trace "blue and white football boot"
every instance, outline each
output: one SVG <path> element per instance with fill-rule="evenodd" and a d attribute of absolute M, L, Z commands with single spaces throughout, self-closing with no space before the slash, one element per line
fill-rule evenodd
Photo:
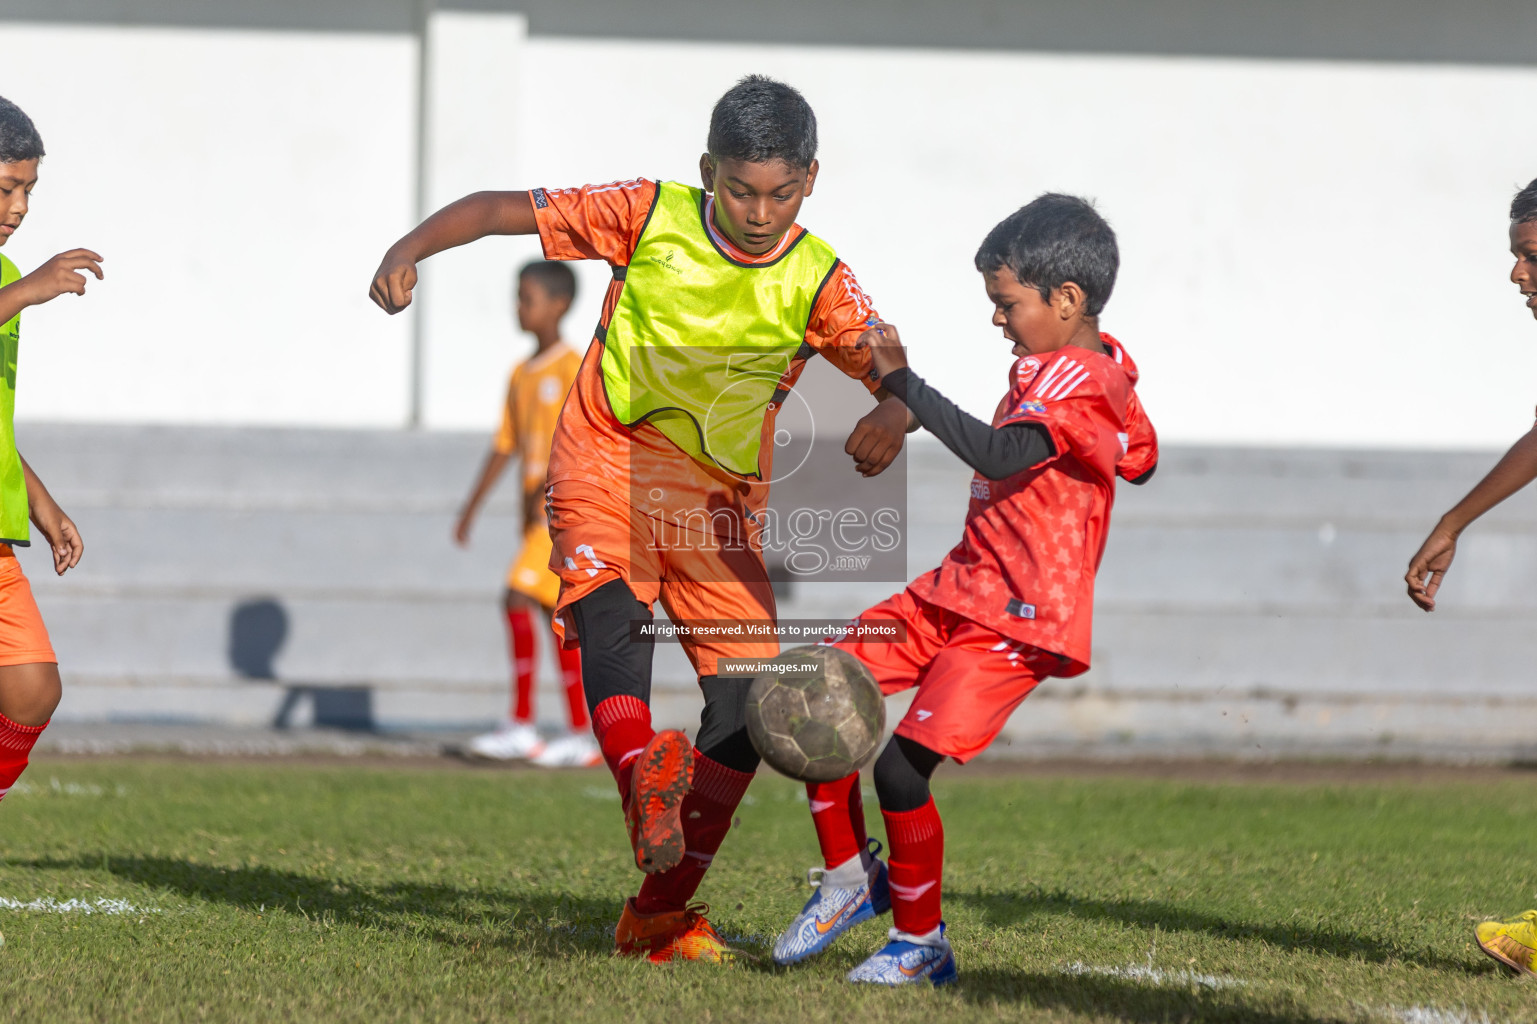
<path fill-rule="evenodd" d="M 781 965 L 797 963 L 828 948 L 837 937 L 852 927 L 891 910 L 887 866 L 877 855 L 883 849 L 878 841 L 870 839 L 867 846 L 871 864 L 867 870 L 859 857 L 831 871 L 819 868 L 808 870 L 808 882 L 816 890 L 790 925 L 776 940 L 773 952 L 774 961 Z"/>
<path fill-rule="evenodd" d="M 917 936 L 891 929 L 888 944 L 853 970 L 847 977 L 848 982 L 895 986 L 927 982 L 937 987 L 956 982 L 958 975 L 956 960 L 950 944 L 944 934 L 945 926 L 942 922 L 936 931 L 924 936 Z"/>

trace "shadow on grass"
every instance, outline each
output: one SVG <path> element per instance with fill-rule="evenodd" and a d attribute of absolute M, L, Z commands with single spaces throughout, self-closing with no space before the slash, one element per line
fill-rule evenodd
<path fill-rule="evenodd" d="M 126 881 L 200 901 L 226 904 L 251 912 L 280 913 L 326 925 L 343 925 L 428 936 L 451 945 L 487 944 L 487 931 L 495 933 L 488 943 L 544 956 L 565 957 L 577 953 L 610 955 L 613 947 L 613 925 L 622 906 L 622 898 L 602 899 L 559 893 L 512 892 L 494 888 L 466 888 L 436 883 L 392 882 L 374 885 L 323 878 L 263 866 L 221 867 L 174 858 L 145 856 L 110 856 L 64 860 L 11 861 L 12 865 L 43 870 L 105 870 Z"/>
<path fill-rule="evenodd" d="M 1285 924 L 1256 924 L 1203 913 L 1186 906 L 1153 901 L 1084 899 L 1060 889 L 1019 893 L 970 891 L 946 892 L 946 897 L 979 909 L 988 923 L 1000 926 L 1011 925 L 1038 915 L 1066 915 L 1085 919 L 1108 920 L 1166 931 L 1201 932 L 1228 939 L 1257 939 L 1278 948 L 1378 963 L 1402 961 L 1441 971 L 1471 974 L 1480 973 L 1484 966 L 1426 949 L 1410 950 L 1373 938 L 1344 930 Z"/>
<path fill-rule="evenodd" d="M 1329 1015 L 1320 1016 L 1298 1007 L 1257 1005 L 1239 989 L 1215 991 L 1198 987 L 1155 986 L 1146 982 L 1088 975 L 1046 974 L 987 969 L 967 972 L 963 964 L 957 995 L 965 1001 L 978 1004 L 1027 1003 L 1036 1008 L 1074 1011 L 1096 1019 L 1111 1018 L 1132 1022 L 1201 1022 L 1205 1024 L 1334 1024 L 1346 1019 Z"/>

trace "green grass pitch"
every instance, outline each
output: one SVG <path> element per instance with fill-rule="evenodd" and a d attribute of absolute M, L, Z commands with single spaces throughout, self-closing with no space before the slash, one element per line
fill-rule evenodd
<path fill-rule="evenodd" d="M 902 1021 L 1391 1021 L 1424 1024 L 1537 1020 L 1537 986 L 1505 976 L 1471 944 L 1471 925 L 1482 916 L 1537 906 L 1537 779 L 1498 778 L 1357 784 L 1221 784 L 1148 778 L 940 775 L 935 794 L 947 821 L 946 907 L 962 978 L 950 991 L 852 989 L 841 976 L 882 941 L 885 923 L 864 924 L 811 964 L 778 970 L 765 958 L 771 937 L 807 897 L 803 870 L 817 859 L 806 807 L 793 783 L 762 775 L 702 890 L 719 928 L 765 959 L 724 968 L 693 964 L 654 966 L 610 956 L 611 931 L 621 900 L 637 884 L 608 775 L 312 763 L 220 763 L 192 760 L 73 760 L 42 757 L 0 809 L 0 1021 L 454 1021 L 649 1022 L 784 1021 L 862 1024 Z"/>

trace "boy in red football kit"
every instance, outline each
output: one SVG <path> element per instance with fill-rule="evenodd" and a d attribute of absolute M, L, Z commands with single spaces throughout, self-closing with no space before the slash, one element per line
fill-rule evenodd
<path fill-rule="evenodd" d="M 61 575 L 78 563 L 84 548 L 78 531 L 16 449 L 13 426 L 20 312 L 28 306 L 43 304 L 66 292 L 84 294 L 86 270 L 101 279 L 100 256 L 83 248 L 57 255 L 24 278 L 9 259 L 0 253 L 0 412 L 0 801 L 27 767 L 29 755 L 62 697 L 56 658 L 32 592 L 12 548 L 30 544 L 28 521 L 35 525 L 48 543 L 56 572 Z M 11 102 L 0 97 L 0 247 L 5 245 L 24 220 L 45 148 L 32 120 Z"/>
<path fill-rule="evenodd" d="M 1477 518 L 1537 479 L 1537 426 L 1519 439 L 1480 482 L 1443 517 L 1412 558 L 1405 577 L 1409 598 L 1428 613 L 1436 608 L 1436 594 L 1454 558 L 1459 537 Z M 1518 192 L 1510 205 L 1508 231 L 1511 252 L 1516 260 L 1509 279 L 1518 287 L 1527 307 L 1537 318 L 1537 179 Z M 1524 975 L 1537 974 L 1537 910 L 1529 910 L 1510 921 L 1486 921 L 1476 925 L 1475 940 L 1486 955 Z"/>
<path fill-rule="evenodd" d="M 895 327 L 880 323 L 863 336 L 884 387 L 907 403 L 913 417 L 976 470 L 963 536 L 941 565 L 859 618 L 905 622 L 905 642 L 845 640 L 836 644 L 868 665 L 886 694 L 917 687 L 917 697 L 872 770 L 891 849 L 889 869 L 868 848 L 857 773 L 834 783 L 808 783 L 807 792 L 825 865 L 812 898 L 775 945 L 775 961 L 791 964 L 823 950 L 843 931 L 891 907 L 894 923 L 888 944 L 849 974 L 850 981 L 894 985 L 926 981 L 939 985 L 955 980 L 958 969 L 939 914 L 944 830 L 929 791 L 929 777 L 947 756 L 962 764 L 989 746 L 1014 710 L 1045 676 L 1075 676 L 1089 667 L 1094 578 L 1104 548 L 1117 475 L 1142 484 L 1157 466 L 1156 437 L 1133 390 L 1138 372 L 1121 344 L 1098 329 L 1098 317 L 1115 283 L 1119 256 L 1114 233 L 1087 201 L 1048 193 L 993 228 L 975 256 L 995 317 L 1017 358 L 990 426 L 962 412 L 909 369 Z"/>
<path fill-rule="evenodd" d="M 556 644 L 567 699 L 570 728 L 568 734 L 545 743 L 535 726 L 534 683 L 538 649 L 535 624 L 540 609 L 552 617 L 560 580 L 548 567 L 551 545 L 543 501 L 549 453 L 556 418 L 578 370 L 582 358 L 561 340 L 560 325 L 576 295 L 576 277 L 566 263 L 537 260 L 524 266 L 517 277 L 516 312 L 520 329 L 535 336 L 536 352 L 512 371 L 503 408 L 502 423 L 453 531 L 457 544 L 467 545 L 477 511 L 509 461 L 517 457 L 522 463 L 523 546 L 508 570 L 503 602 L 513 666 L 513 705 L 503 727 L 472 739 L 467 750 L 478 756 L 496 760 L 528 759 L 540 767 L 587 767 L 602 760 L 591 734 L 581 679 L 579 651 Z"/>
<path fill-rule="evenodd" d="M 488 234 L 538 233 L 547 259 L 603 259 L 615 269 L 600 323 L 558 421 L 550 457 L 548 501 L 555 567 L 562 579 L 555 627 L 580 645 L 586 693 L 600 747 L 619 787 L 637 865 L 648 874 L 637 896 L 626 902 L 615 936 L 619 952 L 656 959 L 728 959 L 731 953 L 692 900 L 759 762 L 744 727 L 748 679 L 717 676 L 718 659 L 772 657 L 778 643 L 694 635 L 683 640 L 706 700 L 694 745 L 679 730 L 654 731 L 651 724 L 652 605 L 659 599 L 673 621 L 773 622 L 776 609 L 757 534 L 771 477 L 775 412 L 811 355 L 820 353 L 877 393 L 877 407 L 862 419 L 845 446 L 862 475 L 882 472 L 901 449 L 908 411 L 869 380 L 870 355 L 856 344 L 875 314 L 849 269 L 827 244 L 795 223 L 817 176 L 815 115 L 798 91 L 752 75 L 728 91 L 712 110 L 707 153 L 700 158 L 702 189 L 640 179 L 594 187 L 471 195 L 440 211 L 392 247 L 380 267 L 370 294 L 389 313 L 408 305 L 418 260 Z"/>

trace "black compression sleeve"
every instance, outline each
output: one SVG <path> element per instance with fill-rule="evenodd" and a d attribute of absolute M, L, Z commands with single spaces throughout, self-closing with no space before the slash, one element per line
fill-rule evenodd
<path fill-rule="evenodd" d="M 984 477 L 995 480 L 1004 479 L 1054 456 L 1056 452 L 1046 428 L 1032 423 L 1020 423 L 994 428 L 962 410 L 908 368 L 903 367 L 885 375 L 881 382 L 886 389 L 904 403 L 924 427 L 937 437 L 953 452 Z"/>

